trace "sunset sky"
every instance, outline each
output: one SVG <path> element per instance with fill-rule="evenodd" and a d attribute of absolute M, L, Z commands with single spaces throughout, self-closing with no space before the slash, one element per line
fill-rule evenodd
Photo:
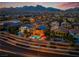
<path fill-rule="evenodd" d="M 14 7 L 19 7 L 28 6 L 32 6 L 41 5 L 47 7 L 51 7 L 65 10 L 66 9 L 72 8 L 79 7 L 79 2 L 0 2 L 0 8 L 2 8 L 7 7 L 5 8 Z"/>

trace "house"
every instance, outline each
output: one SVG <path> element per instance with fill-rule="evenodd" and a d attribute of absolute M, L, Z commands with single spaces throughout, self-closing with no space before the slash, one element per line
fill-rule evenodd
<path fill-rule="evenodd" d="M 30 18 L 30 22 L 33 23 L 37 20 L 33 18 Z"/>
<path fill-rule="evenodd" d="M 79 30 L 71 29 L 73 30 L 69 30 L 69 34 L 73 36 L 74 38 L 75 43 L 78 44 L 79 44 Z"/>
<path fill-rule="evenodd" d="M 16 34 L 18 33 L 18 30 L 21 25 L 21 23 L 17 21 L 11 20 L 13 21 L 4 21 L 3 23 L 3 27 L 2 31 L 8 31 L 9 33 Z"/>
<path fill-rule="evenodd" d="M 67 36 L 68 32 L 68 30 L 64 30 L 60 28 L 59 29 L 53 30 L 55 36 L 60 37 Z"/>
<path fill-rule="evenodd" d="M 71 29 L 72 27 L 72 25 L 70 23 L 66 22 L 62 22 L 61 24 L 61 28 L 64 29 Z"/>
<path fill-rule="evenodd" d="M 55 21 L 50 23 L 51 27 L 51 31 L 54 30 L 58 29 L 59 27 L 59 22 Z"/>
<path fill-rule="evenodd" d="M 34 25 L 30 24 L 26 24 L 24 25 L 19 28 L 19 32 L 18 35 L 21 36 L 26 36 L 26 37 L 31 33 L 32 33 Z"/>
<path fill-rule="evenodd" d="M 34 23 L 38 24 L 42 24 L 42 20 L 38 20 L 40 19 L 36 20 L 36 22 Z"/>
<path fill-rule="evenodd" d="M 4 23 L 2 21 L 0 24 L 0 30 L 3 30 L 4 27 L 3 26 Z"/>
<path fill-rule="evenodd" d="M 77 21 L 76 23 L 72 23 L 72 26 L 75 28 L 73 29 L 78 29 L 79 31 L 79 23 Z"/>
<path fill-rule="evenodd" d="M 19 20 L 15 19 L 16 20 L 5 21 L 3 25 L 4 26 L 10 26 L 19 27 L 21 24 Z"/>
<path fill-rule="evenodd" d="M 73 22 L 76 20 L 72 17 L 73 18 L 68 18 L 68 21 Z"/>

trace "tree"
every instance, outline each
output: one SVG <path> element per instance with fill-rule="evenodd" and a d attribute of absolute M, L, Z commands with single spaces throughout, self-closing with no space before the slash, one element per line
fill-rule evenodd
<path fill-rule="evenodd" d="M 8 33 L 9 32 L 13 34 L 16 34 L 16 36 L 18 32 L 18 30 L 19 32 L 18 27 L 11 26 L 7 26 Z"/>
<path fill-rule="evenodd" d="M 68 33 L 66 37 L 65 35 L 64 38 L 72 45 L 70 46 L 75 46 L 75 41 L 73 40 L 75 40 L 73 36 Z"/>

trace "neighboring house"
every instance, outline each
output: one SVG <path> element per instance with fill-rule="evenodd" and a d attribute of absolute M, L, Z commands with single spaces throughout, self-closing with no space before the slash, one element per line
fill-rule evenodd
<path fill-rule="evenodd" d="M 51 22 L 50 26 L 51 24 L 51 30 L 55 30 L 59 28 L 59 22 L 55 21 L 53 22 Z"/>
<path fill-rule="evenodd" d="M 3 23 L 3 27 L 4 27 L 2 31 L 8 31 L 9 33 L 16 34 L 18 33 L 18 30 L 21 25 L 21 23 L 17 21 L 6 21 L 4 22 Z"/>
<path fill-rule="evenodd" d="M 20 27 L 19 30 L 19 36 L 25 36 L 26 35 L 31 33 L 33 29 L 34 25 L 30 24 L 25 24 L 25 25 Z M 21 34 L 22 35 L 20 35 L 20 34 Z"/>
<path fill-rule="evenodd" d="M 20 21 L 15 19 L 16 20 L 6 21 L 4 22 L 3 26 L 12 26 L 19 27 L 21 25 Z"/>
<path fill-rule="evenodd" d="M 33 18 L 30 18 L 30 22 L 33 23 L 37 20 Z"/>
<path fill-rule="evenodd" d="M 66 36 L 67 36 L 68 32 L 68 30 L 63 30 L 59 28 L 59 29 L 53 31 L 55 36 L 61 37 Z"/>
<path fill-rule="evenodd" d="M 47 30 L 47 26 L 43 25 L 40 25 L 38 28 L 41 30 Z"/>
<path fill-rule="evenodd" d="M 4 23 L 2 22 L 0 22 L 0 26 L 3 26 Z"/>
<path fill-rule="evenodd" d="M 72 35 L 74 38 L 74 40 L 76 44 L 79 44 L 79 30 L 73 30 L 75 29 L 71 30 L 70 29 L 69 34 Z"/>
<path fill-rule="evenodd" d="M 68 21 L 73 22 L 76 20 L 72 17 L 73 18 L 68 18 Z"/>
<path fill-rule="evenodd" d="M 38 24 L 42 24 L 42 20 L 36 20 L 36 22 L 34 23 Z"/>
<path fill-rule="evenodd" d="M 72 23 L 72 26 L 75 28 L 73 29 L 78 29 L 79 31 L 79 23 Z"/>
<path fill-rule="evenodd" d="M 61 24 L 61 28 L 64 29 L 71 29 L 72 27 L 70 23 L 66 22 L 62 22 Z"/>
<path fill-rule="evenodd" d="M 6 24 L 5 22 L 3 26 L 8 27 L 13 27 L 11 26 L 15 27 L 18 27 L 22 24 L 18 23 L 8 22 Z"/>
<path fill-rule="evenodd" d="M 3 26 L 4 23 L 1 22 L 0 25 L 0 31 L 2 31 L 4 27 Z"/>

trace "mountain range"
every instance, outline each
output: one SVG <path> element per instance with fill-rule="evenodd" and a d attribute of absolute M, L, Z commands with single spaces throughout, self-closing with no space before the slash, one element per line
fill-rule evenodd
<path fill-rule="evenodd" d="M 12 13 L 16 14 L 14 13 L 19 13 L 32 12 L 37 12 L 35 13 L 40 12 L 40 13 L 45 12 L 51 12 L 64 11 L 56 8 L 48 7 L 46 7 L 39 5 L 36 6 L 27 6 L 12 8 L 14 7 L 8 8 L 0 8 L 0 15 L 3 14 L 11 14 L 9 13 L 14 14 Z M 79 7 L 75 7 L 77 8 L 73 8 L 65 10 L 67 12 L 79 12 Z"/>
<path fill-rule="evenodd" d="M 43 6 L 39 5 L 35 6 L 26 6 L 13 8 L 12 7 L 10 8 L 1 8 L 0 11 L 8 11 L 6 12 L 15 11 L 27 11 L 30 12 L 28 11 L 37 12 L 43 12 L 48 11 L 49 12 L 58 11 L 62 11 L 60 9 L 49 7 L 47 8 Z"/>
<path fill-rule="evenodd" d="M 79 13 L 79 7 L 74 7 L 76 8 L 71 8 L 64 11 L 68 12 L 77 13 Z"/>

